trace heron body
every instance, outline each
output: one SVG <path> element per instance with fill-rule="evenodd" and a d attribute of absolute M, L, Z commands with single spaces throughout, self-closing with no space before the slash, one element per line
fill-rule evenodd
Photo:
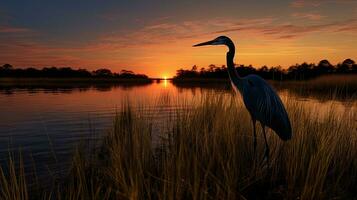
<path fill-rule="evenodd" d="M 250 75 L 244 78 L 248 81 L 248 87 L 244 87 L 243 93 L 242 94 L 244 103 L 249 112 L 253 119 L 255 119 L 274 130 L 281 139 L 285 141 L 291 139 L 292 134 L 290 122 L 287 113 L 281 100 L 271 86 L 263 79 L 258 76 L 254 75 Z"/>
<path fill-rule="evenodd" d="M 216 45 L 226 45 L 229 49 L 226 57 L 228 73 L 233 87 L 240 92 L 245 106 L 249 112 L 252 120 L 254 137 L 254 152 L 256 148 L 256 129 L 255 127 L 256 121 L 259 121 L 262 127 L 266 145 L 266 150 L 265 155 L 269 160 L 269 147 L 267 143 L 265 130 L 265 126 L 271 128 L 284 142 L 292 138 L 292 131 L 289 118 L 284 106 L 280 98 L 272 87 L 262 78 L 256 75 L 249 75 L 241 78 L 236 70 L 233 60 L 235 53 L 235 46 L 231 39 L 225 36 L 221 36 L 213 40 L 195 45 L 193 46 Z"/>

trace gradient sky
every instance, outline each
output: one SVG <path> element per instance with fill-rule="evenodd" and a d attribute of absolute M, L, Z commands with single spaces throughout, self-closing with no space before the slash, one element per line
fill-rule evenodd
<path fill-rule="evenodd" d="M 116 0 L 97 1 L 89 0 L 56 0 L 51 1 L 31 0 L 0 0 L 0 64 L 9 63 L 17 67 L 34 66 L 38 67 L 49 66 L 68 66 L 79 68 L 95 69 L 105 67 L 117 72 L 123 69 L 132 70 L 137 73 L 144 73 L 152 77 L 173 76 L 178 68 L 189 68 L 195 64 L 201 67 L 206 67 L 210 64 L 225 65 L 225 47 L 210 47 L 192 48 L 193 44 L 212 39 L 220 35 L 227 35 L 233 39 L 237 48 L 236 63 L 241 64 L 263 65 L 288 67 L 293 64 L 306 61 L 316 63 L 320 60 L 327 59 L 334 64 L 341 62 L 347 57 L 357 61 L 357 0 L 273 0 L 267 1 L 249 0 L 228 0 L 224 1 L 200 0 L 182 0 L 178 1 L 160 0 Z"/>

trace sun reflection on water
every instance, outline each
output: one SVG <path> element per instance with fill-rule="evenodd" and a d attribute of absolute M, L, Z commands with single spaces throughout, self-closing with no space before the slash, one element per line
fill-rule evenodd
<path fill-rule="evenodd" d="M 168 87 L 168 81 L 166 77 L 165 77 L 163 81 L 163 85 L 165 89 L 166 88 Z"/>

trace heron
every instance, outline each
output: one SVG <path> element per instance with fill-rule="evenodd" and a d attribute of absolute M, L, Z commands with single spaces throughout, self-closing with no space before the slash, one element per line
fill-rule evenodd
<path fill-rule="evenodd" d="M 256 152 L 257 143 L 256 126 L 256 121 L 259 121 L 263 132 L 265 143 L 265 151 L 264 155 L 269 163 L 269 147 L 265 130 L 266 126 L 270 128 L 278 135 L 281 140 L 286 141 L 292 139 L 292 131 L 289 118 L 285 108 L 280 98 L 273 88 L 262 78 L 260 76 L 251 74 L 244 77 L 241 77 L 236 70 L 234 64 L 235 46 L 232 40 L 225 36 L 218 36 L 216 39 L 194 45 L 194 47 L 209 45 L 224 45 L 228 47 L 228 51 L 226 55 L 227 68 L 230 81 L 234 89 L 240 93 L 243 99 L 244 104 L 250 115 L 253 126 L 254 148 L 254 155 Z"/>

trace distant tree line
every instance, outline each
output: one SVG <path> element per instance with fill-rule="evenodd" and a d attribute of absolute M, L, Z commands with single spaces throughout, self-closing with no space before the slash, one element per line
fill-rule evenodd
<path fill-rule="evenodd" d="M 5 64 L 2 66 L 0 66 L 0 77 L 33 78 L 117 78 L 130 79 L 134 78 L 141 79 L 148 79 L 148 76 L 141 74 L 136 74 L 132 71 L 127 70 L 123 70 L 119 73 L 115 73 L 111 72 L 111 70 L 103 68 L 92 71 L 89 71 L 85 69 L 73 69 L 69 67 L 45 67 L 41 69 L 37 69 L 32 67 L 21 69 L 23 68 L 15 68 L 9 64 Z"/>
<path fill-rule="evenodd" d="M 241 65 L 237 65 L 236 69 L 241 76 L 245 76 L 251 74 L 256 74 L 266 79 L 275 80 L 306 80 L 314 78 L 322 75 L 335 74 L 357 74 L 357 64 L 352 59 L 347 59 L 340 63 L 334 66 L 327 60 L 321 60 L 317 65 L 312 63 L 305 63 L 293 65 L 286 69 L 282 69 L 280 66 L 276 67 L 271 67 L 263 66 L 259 68 L 256 68 L 251 65 L 247 66 Z M 189 70 L 180 69 L 176 71 L 176 75 L 173 79 L 210 78 L 219 79 L 228 78 L 227 68 L 224 64 L 220 67 L 211 64 L 206 68 L 199 68 L 195 65 Z"/>

